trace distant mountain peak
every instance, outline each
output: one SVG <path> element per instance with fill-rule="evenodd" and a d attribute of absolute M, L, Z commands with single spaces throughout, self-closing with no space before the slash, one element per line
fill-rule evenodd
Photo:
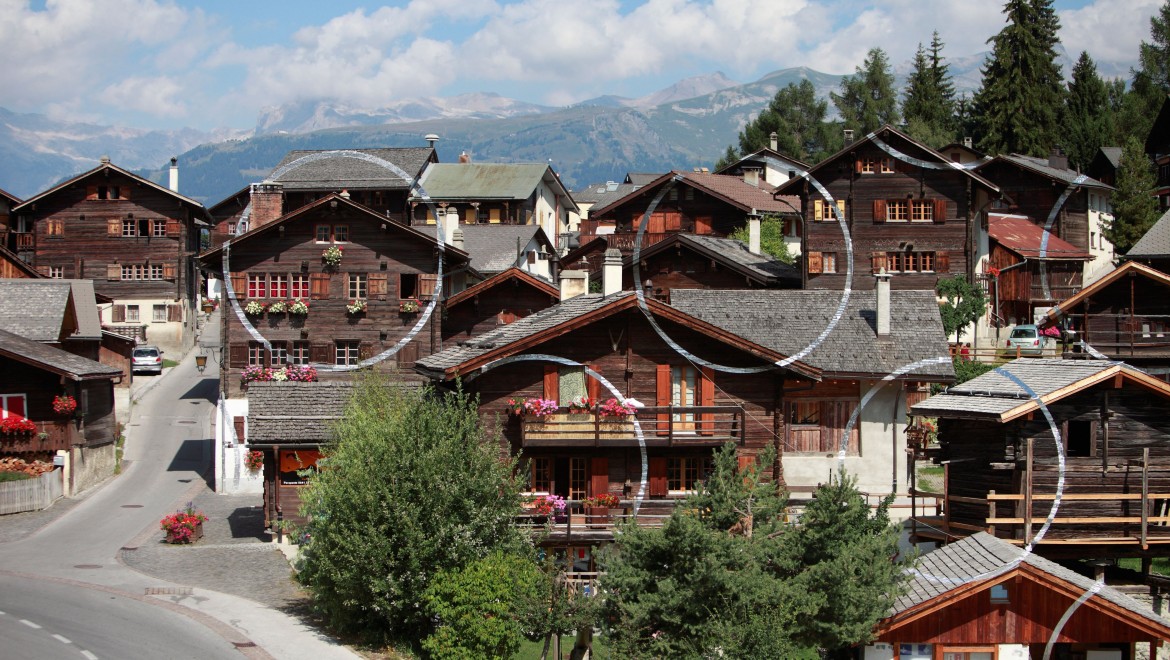
<path fill-rule="evenodd" d="M 637 108 L 648 108 L 707 95 L 725 89 L 738 86 L 740 83 L 727 78 L 721 71 L 707 74 L 686 78 L 666 88 L 631 101 L 627 105 Z"/>

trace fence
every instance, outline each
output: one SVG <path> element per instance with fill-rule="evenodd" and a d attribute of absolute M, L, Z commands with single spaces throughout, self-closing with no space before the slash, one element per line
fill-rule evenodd
<path fill-rule="evenodd" d="M 0 483 L 0 514 L 7 514 L 41 510 L 46 508 L 63 495 L 62 473 L 58 468 L 37 477 L 21 480 Z"/>

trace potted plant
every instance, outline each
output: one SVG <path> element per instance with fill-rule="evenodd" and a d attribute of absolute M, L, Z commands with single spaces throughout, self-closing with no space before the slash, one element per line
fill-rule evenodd
<path fill-rule="evenodd" d="M 590 413 L 593 405 L 592 400 L 585 394 L 570 401 L 568 405 L 569 412 L 575 414 Z"/>
<path fill-rule="evenodd" d="M 420 306 L 418 299 L 402 299 L 400 302 L 400 313 L 418 313 Z"/>
<path fill-rule="evenodd" d="M 286 313 L 289 309 L 289 303 L 284 300 L 278 300 L 268 304 L 267 311 L 270 313 Z"/>
<path fill-rule="evenodd" d="M 322 252 L 322 259 L 326 266 L 331 268 L 335 268 L 341 263 L 343 256 L 342 248 L 336 245 L 331 245 Z"/>
<path fill-rule="evenodd" d="M 531 503 L 531 509 L 533 514 L 540 523 L 550 518 L 555 521 L 562 518 L 566 507 L 566 503 L 563 497 L 553 494 L 537 496 Z"/>
<path fill-rule="evenodd" d="M 188 502 L 186 508 L 164 517 L 160 522 L 160 526 L 166 533 L 166 542 L 174 544 L 188 544 L 199 540 L 203 534 L 202 523 L 209 519 L 200 511 L 195 510 L 192 502 Z"/>
<path fill-rule="evenodd" d="M 77 409 L 77 402 L 75 398 L 66 394 L 56 396 L 52 402 L 52 407 L 55 413 L 64 416 L 71 416 Z"/>
<path fill-rule="evenodd" d="M 287 309 L 290 314 L 303 316 L 308 314 L 309 310 L 309 302 L 303 299 L 299 298 L 287 301 Z"/>
<path fill-rule="evenodd" d="M 20 417 L 8 417 L 0 421 L 0 434 L 9 435 L 30 435 L 37 431 L 35 423 L 30 420 Z"/>
<path fill-rule="evenodd" d="M 253 474 L 257 473 L 263 468 L 264 460 L 263 452 L 259 450 L 250 450 L 245 457 L 245 466 L 248 471 Z"/>
<path fill-rule="evenodd" d="M 264 313 L 266 306 L 263 302 L 256 300 L 249 300 L 244 307 L 244 312 L 249 315 L 259 315 Z"/>
<path fill-rule="evenodd" d="M 244 386 L 251 382 L 260 381 L 269 381 L 273 380 L 274 372 L 270 369 L 264 367 L 252 365 L 245 368 L 241 374 L 241 385 Z"/>
<path fill-rule="evenodd" d="M 352 315 L 360 314 L 367 310 L 367 301 L 363 299 L 354 299 L 346 306 L 347 312 Z"/>
<path fill-rule="evenodd" d="M 201 308 L 203 313 L 209 314 L 213 312 L 215 308 L 215 304 L 211 299 L 204 297 L 201 301 Z"/>
<path fill-rule="evenodd" d="M 615 513 L 620 514 L 620 498 L 612 493 L 604 493 L 597 495 L 591 496 L 583 500 L 582 504 L 586 512 L 586 522 L 590 528 L 604 528 L 611 520 Z"/>

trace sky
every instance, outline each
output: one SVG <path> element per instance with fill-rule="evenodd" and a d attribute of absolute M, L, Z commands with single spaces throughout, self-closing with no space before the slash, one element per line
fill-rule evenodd
<path fill-rule="evenodd" d="M 947 58 L 959 58 L 988 50 L 987 40 L 1004 27 L 1003 0 L 823 0 L 412 0 L 378 4 L 341 0 L 208 0 L 204 2 L 168 2 L 157 0 L 0 0 L 0 38 L 8 65 L 0 67 L 0 106 L 12 111 L 42 113 L 55 119 L 144 128 L 251 128 L 263 108 L 289 103 L 329 99 L 351 108 L 378 108 L 398 99 L 488 92 L 542 105 L 563 106 L 607 94 L 639 98 L 686 78 L 719 71 L 736 82 L 751 82 L 772 71 L 801 65 L 833 74 L 852 74 L 871 47 L 882 47 L 896 66 L 911 59 L 919 42 L 929 43 L 932 31 L 939 31 Z M 1104 71 L 1126 71 L 1136 63 L 1139 42 L 1149 39 L 1149 20 L 1160 8 L 1162 0 L 1055 0 L 1063 44 L 1073 59 L 1086 50 Z"/>

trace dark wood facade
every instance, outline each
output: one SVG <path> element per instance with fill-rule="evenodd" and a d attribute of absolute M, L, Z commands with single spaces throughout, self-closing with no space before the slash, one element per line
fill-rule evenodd
<path fill-rule="evenodd" d="M 0 355 L 0 367 L 7 376 L 0 383 L 0 396 L 4 405 L 0 407 L 6 416 L 15 414 L 33 421 L 37 426 L 37 432 L 30 435 L 0 435 L 0 455 L 15 455 L 26 459 L 50 461 L 57 450 L 69 450 L 76 446 L 91 448 L 109 444 L 116 440 L 116 430 L 112 376 L 76 381 L 61 377 L 61 373 L 21 360 Z M 61 394 L 69 394 L 78 402 L 77 412 L 70 416 L 62 416 L 52 409 L 53 398 Z"/>
<path fill-rule="evenodd" d="M 445 346 L 478 336 L 553 305 L 559 300 L 559 291 L 552 285 L 517 268 L 512 268 L 447 298 L 444 304 L 445 313 L 442 328 L 442 339 Z"/>
<path fill-rule="evenodd" d="M 1027 216 L 1042 226 L 1046 224 L 1057 202 L 1068 186 L 1068 182 L 1041 173 L 1000 157 L 978 167 L 978 173 L 997 184 L 1010 202 L 1012 213 Z M 1053 234 L 1082 250 L 1090 249 L 1089 210 L 1089 186 L 1085 186 L 1068 196 L 1057 213 L 1050 229 Z M 1067 158 L 1053 164 L 1067 168 Z M 1108 187 L 1101 187 L 1100 193 L 1107 191 Z M 1100 188 L 1101 183 L 1089 180 Z"/>
<path fill-rule="evenodd" d="M 1035 319 L 1034 311 L 1040 307 L 1048 307 L 1080 290 L 1083 282 L 1084 261 L 1066 260 L 1025 260 L 1018 254 L 993 241 L 988 260 L 989 267 L 996 269 L 1001 273 L 988 281 L 988 293 L 992 315 L 992 326 L 999 327 L 1021 323 L 1032 323 Z"/>

